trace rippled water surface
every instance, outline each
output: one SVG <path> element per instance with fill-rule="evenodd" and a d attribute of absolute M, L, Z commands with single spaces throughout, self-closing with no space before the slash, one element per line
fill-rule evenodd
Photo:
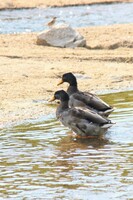
<path fill-rule="evenodd" d="M 87 6 L 78 6 L 55 8 L 40 8 L 30 9 L 12 10 L 8 10 L 0 11 L 0 33 L 11 33 L 26 32 L 41 31 L 47 28 L 46 23 L 51 20 L 53 16 L 57 16 L 57 22 L 60 23 L 67 23 L 71 25 L 73 27 L 83 27 L 88 26 L 103 25 L 116 24 L 129 23 L 133 23 L 133 3 L 117 3 L 115 4 L 106 4 Z"/>
<path fill-rule="evenodd" d="M 71 136 L 67 129 L 59 124 L 54 117 L 47 117 L 42 120 L 30 121 L 15 127 L 10 128 L 0 131 L 0 199 L 57 199 L 92 200 L 114 199 L 123 200 L 127 199 L 129 200 L 133 199 L 133 116 L 133 91 L 129 92 L 126 92 L 104 95 L 103 99 L 116 107 L 116 111 L 112 114 L 111 119 L 116 122 L 103 139 L 78 140 Z"/>

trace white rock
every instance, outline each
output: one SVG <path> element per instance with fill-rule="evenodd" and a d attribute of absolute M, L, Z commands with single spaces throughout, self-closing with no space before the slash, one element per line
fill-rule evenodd
<path fill-rule="evenodd" d="M 82 47 L 86 46 L 86 41 L 82 35 L 68 25 L 64 24 L 62 25 L 57 25 L 52 27 L 51 29 L 47 30 L 44 31 L 37 36 L 37 44 L 42 45 L 48 46 L 61 47 L 65 48 L 66 47 L 73 48 L 78 47 Z"/>

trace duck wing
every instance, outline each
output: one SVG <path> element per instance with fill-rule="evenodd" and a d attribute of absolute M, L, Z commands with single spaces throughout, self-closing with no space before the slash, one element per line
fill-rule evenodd
<path fill-rule="evenodd" d="M 90 123 L 94 123 L 100 125 L 102 125 L 107 124 L 112 122 L 110 120 L 105 118 L 94 112 L 88 109 L 84 108 L 77 107 L 75 108 L 71 108 L 64 112 L 63 111 L 63 116 L 65 120 L 65 121 L 69 123 L 69 121 L 76 121 L 87 120 L 89 124 Z"/>
<path fill-rule="evenodd" d="M 85 119 L 89 122 L 96 123 L 94 124 L 102 125 L 107 124 L 112 122 L 108 119 L 100 115 L 93 111 L 86 108 L 76 108 L 77 114 L 75 115 L 81 116 L 81 118 Z"/>
<path fill-rule="evenodd" d="M 79 92 L 81 91 L 77 92 L 72 95 L 70 96 L 72 96 L 71 99 L 75 99 L 77 101 L 81 102 L 89 107 L 90 107 L 99 111 L 105 111 L 109 109 L 112 109 L 112 107 L 106 103 L 101 99 L 97 96 L 91 93 L 85 92 Z M 79 104 L 79 106 L 83 106 L 81 105 Z"/>

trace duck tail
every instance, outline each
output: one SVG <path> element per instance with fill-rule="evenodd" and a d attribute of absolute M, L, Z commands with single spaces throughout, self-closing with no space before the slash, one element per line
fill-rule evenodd
<path fill-rule="evenodd" d="M 104 110 L 104 114 L 107 118 L 114 110 L 114 108 L 111 108 L 109 109 L 105 111 Z"/>
<path fill-rule="evenodd" d="M 111 123 L 107 123 L 109 124 L 105 124 L 100 128 L 104 129 L 107 129 L 111 127 L 113 124 Z"/>
<path fill-rule="evenodd" d="M 106 119 L 109 121 L 107 123 L 102 125 L 103 130 L 104 129 L 108 129 L 109 128 L 114 124 L 115 124 L 117 123 L 110 121 L 112 120 Z"/>

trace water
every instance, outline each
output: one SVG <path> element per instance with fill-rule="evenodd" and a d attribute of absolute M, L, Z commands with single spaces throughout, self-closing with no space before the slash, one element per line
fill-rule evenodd
<path fill-rule="evenodd" d="M 92 140 L 76 139 L 69 134 L 67 129 L 60 125 L 54 116 L 46 117 L 42 120 L 29 121 L 14 127 L 3 130 L 1 130 L 0 135 L 0 199 L 10 199 L 14 200 L 19 199 L 55 199 L 94 200 L 113 199 L 129 200 L 133 199 L 133 131 L 132 127 L 133 123 L 133 91 L 125 92 L 104 95 L 102 98 L 117 108 L 110 118 L 115 122 L 116 122 L 103 139 L 99 140 L 98 139 Z"/>
<path fill-rule="evenodd" d="M 6 10 L 0 11 L 0 33 L 10 33 L 31 32 L 41 31 L 47 28 L 46 23 L 51 20 L 53 16 L 57 16 L 57 22 L 60 23 L 67 23 L 71 25 L 73 27 L 79 27 L 107 25 L 114 24 L 133 23 L 133 3 L 118 3 L 114 4 L 104 4 L 98 5 L 84 6 L 80 6 L 53 8 L 38 8 L 32 9 L 10 10 Z"/>

